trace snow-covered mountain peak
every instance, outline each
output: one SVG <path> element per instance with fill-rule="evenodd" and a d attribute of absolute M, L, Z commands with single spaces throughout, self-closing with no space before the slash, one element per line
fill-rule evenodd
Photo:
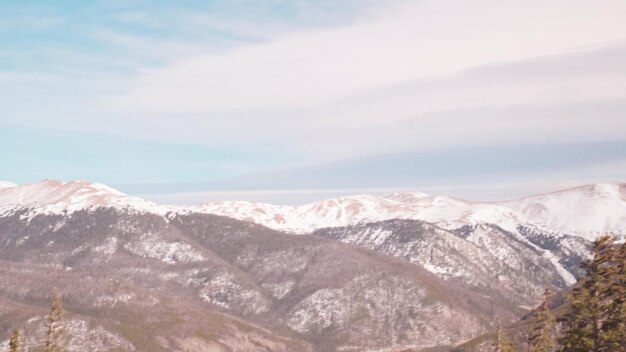
<path fill-rule="evenodd" d="M 365 220 L 377 219 L 380 214 L 387 214 L 393 209 L 397 209 L 400 203 L 371 195 L 355 195 L 329 199 L 300 206 L 282 206 L 256 202 L 236 201 L 218 201 L 210 202 L 197 206 L 190 207 L 191 211 L 214 214 L 262 224 L 275 229 L 297 233 L 304 233 L 311 232 L 321 227 L 342 226 Z"/>
<path fill-rule="evenodd" d="M 557 192 L 524 198 L 515 201 L 501 202 L 476 202 L 445 196 L 430 195 L 418 192 L 393 193 L 385 197 L 366 195 L 345 196 L 300 206 L 280 206 L 268 204 L 245 202 L 212 202 L 192 209 L 196 211 L 237 218 L 241 220 L 256 222 L 275 229 L 299 233 L 309 232 L 326 227 L 335 227 L 355 225 L 359 223 L 395 219 L 421 220 L 437 224 L 444 228 L 453 229 L 468 225 L 492 224 L 511 232 L 516 232 L 520 226 L 538 228 L 554 233 L 569 233 L 592 239 L 602 232 L 626 234 L 626 184 L 607 183 L 586 185 Z"/>
<path fill-rule="evenodd" d="M 555 231 L 582 235 L 588 239 L 593 239 L 599 234 L 607 232 L 622 234 L 626 233 L 626 183 L 600 183 L 575 187 L 552 193 L 527 197 L 517 200 L 499 203 L 517 211 L 526 217 Z"/>
<path fill-rule="evenodd" d="M 35 213 L 62 213 L 98 207 L 128 208 L 137 211 L 164 215 L 168 212 L 196 212 L 213 214 L 261 224 L 274 229 L 295 233 L 309 233 L 322 228 L 350 226 L 361 223 L 397 219 L 426 221 L 447 229 L 457 229 L 467 225 L 493 224 L 510 232 L 516 232 L 520 227 L 540 229 L 545 232 L 576 235 L 592 240 L 600 233 L 609 232 L 622 235 L 626 234 L 626 183 L 590 184 L 551 193 L 502 202 L 475 202 L 446 196 L 430 195 L 418 192 L 394 193 L 384 197 L 364 194 L 340 197 L 298 206 L 288 206 L 246 201 L 213 201 L 198 206 L 182 207 L 159 206 L 151 202 L 127 195 L 103 184 L 81 181 L 64 182 L 56 180 L 45 180 L 34 184 L 18 186 L 8 182 L 0 183 L 0 214 L 21 209 L 29 209 Z"/>
<path fill-rule="evenodd" d="M 485 212 L 472 218 L 472 215 L 486 208 L 499 210 L 500 218 L 505 217 L 505 213 L 515 213 L 510 209 L 499 205 L 475 203 L 445 196 L 431 196 L 423 193 L 413 192 L 395 193 L 385 197 L 381 197 L 370 195 L 359 195 L 339 197 L 299 206 L 280 206 L 268 204 L 249 202 L 210 202 L 193 208 L 193 211 L 208 213 L 236 218 L 242 220 L 259 223 L 272 228 L 289 232 L 302 233 L 311 232 L 324 227 L 336 227 L 352 225 L 364 222 L 370 222 L 394 219 L 409 219 L 422 220 L 454 228 L 477 223 L 483 218 L 493 219 L 495 216 L 487 216 Z M 507 224 L 519 217 L 510 215 Z"/>
<path fill-rule="evenodd" d="M 18 186 L 15 183 L 7 181 L 1 181 L 0 179 L 0 190 L 6 189 L 8 188 L 12 188 Z"/>
<path fill-rule="evenodd" d="M 431 197 L 429 194 L 421 192 L 395 192 L 385 197 L 385 198 L 405 203 L 406 203 L 418 201 L 427 198 Z"/>
<path fill-rule="evenodd" d="M 29 209 L 36 213 L 61 213 L 72 212 L 85 209 L 101 207 L 131 208 L 138 211 L 162 212 L 159 206 L 149 201 L 127 195 L 103 184 L 84 181 L 74 181 L 66 182 L 48 179 L 36 183 L 0 189 L 0 213 L 4 213 L 19 209 Z"/>

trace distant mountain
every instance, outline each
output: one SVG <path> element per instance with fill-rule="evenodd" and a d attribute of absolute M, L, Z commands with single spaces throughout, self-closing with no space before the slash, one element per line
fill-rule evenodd
<path fill-rule="evenodd" d="M 294 233 L 310 233 L 321 228 L 350 226 L 360 223 L 399 219 L 420 220 L 436 224 L 444 229 L 453 229 L 468 225 L 493 224 L 509 231 L 515 231 L 518 226 L 532 225 L 550 232 L 557 232 L 581 237 L 591 240 L 600 233 L 609 232 L 621 235 L 626 235 L 626 183 L 590 184 L 551 193 L 502 202 L 475 202 L 444 196 L 439 196 L 416 192 L 394 193 L 384 197 L 368 195 L 345 196 L 300 206 L 286 206 L 244 201 L 215 201 L 195 206 L 184 207 L 164 206 L 122 193 L 105 185 L 83 181 L 62 182 L 55 180 L 46 180 L 38 183 L 18 186 L 10 182 L 0 181 L 0 214 L 20 209 L 29 209 L 32 214 L 59 214 L 104 206 L 158 214 L 170 212 L 197 212 L 225 216 L 256 223 L 278 230 Z"/>
<path fill-rule="evenodd" d="M 542 227 L 547 231 L 564 233 L 582 237 L 589 240 L 604 232 L 612 232 L 618 234 L 626 234 L 626 184 L 615 183 L 586 185 L 553 193 L 504 202 L 474 202 L 443 196 L 432 196 L 418 192 L 395 193 L 385 197 L 365 195 L 341 197 L 301 206 L 279 206 L 261 203 L 240 201 L 217 201 L 190 208 L 195 211 L 232 217 L 242 220 L 259 223 L 275 229 L 297 233 L 309 233 L 321 228 L 347 226 L 365 222 L 372 222 L 396 219 L 407 219 L 427 221 L 448 229 L 455 229 L 466 225 L 493 224 L 513 232 L 518 226 L 530 224 L 536 227 Z"/>
<path fill-rule="evenodd" d="M 65 182 L 50 180 L 20 186 L 7 182 L 0 182 L 0 327 L 0 336 L 7 336 L 14 325 L 22 326 L 30 336 L 37 336 L 49 289 L 56 285 L 65 293 L 72 331 L 75 335 L 74 352 L 87 349 L 152 351 L 224 349 L 238 351 L 308 351 L 421 349 L 450 345 L 490 330 L 497 317 L 506 323 L 522 316 L 534 305 L 543 288 L 562 289 L 573 283 L 580 273 L 579 262 L 588 255 L 590 240 L 603 231 L 626 234 L 625 184 L 596 184 L 505 202 L 475 202 L 415 192 L 397 193 L 384 197 L 364 195 L 337 198 L 301 206 L 281 206 L 249 202 L 215 202 L 189 207 L 164 206 L 124 194 L 105 185 L 82 181 Z"/>

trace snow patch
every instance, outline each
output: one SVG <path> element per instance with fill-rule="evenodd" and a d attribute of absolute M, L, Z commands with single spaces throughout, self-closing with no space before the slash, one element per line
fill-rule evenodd
<path fill-rule="evenodd" d="M 181 241 L 175 242 L 166 242 L 159 235 L 148 233 L 142 235 L 135 241 L 125 244 L 124 248 L 137 255 L 147 258 L 156 259 L 171 265 L 178 263 L 200 262 L 205 260 L 204 256 L 187 243 Z"/>
<path fill-rule="evenodd" d="M 220 273 L 209 280 L 200 290 L 199 296 L 205 301 L 226 309 L 230 309 L 239 306 L 244 308 L 245 313 L 259 314 L 269 310 L 269 302 L 259 292 L 247 288 L 236 280 L 234 276 L 228 273 Z"/>

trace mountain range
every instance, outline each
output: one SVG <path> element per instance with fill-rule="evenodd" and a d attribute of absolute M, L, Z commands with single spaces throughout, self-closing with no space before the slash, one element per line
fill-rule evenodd
<path fill-rule="evenodd" d="M 354 225 L 358 223 L 395 219 L 407 219 L 427 221 L 449 229 L 467 224 L 492 223 L 510 231 L 520 224 L 532 224 L 554 232 L 565 233 L 591 240 L 601 233 L 624 233 L 626 229 L 626 212 L 624 207 L 626 200 L 626 183 L 606 183 L 585 185 L 552 193 L 532 196 L 516 200 L 500 202 L 474 202 L 446 196 L 435 196 L 417 192 L 394 193 L 384 197 L 361 195 L 341 197 L 301 206 L 278 206 L 269 204 L 241 201 L 220 201 L 210 202 L 191 208 L 195 211 L 227 216 L 257 223 L 279 230 L 297 233 L 307 233 L 322 228 Z"/>
<path fill-rule="evenodd" d="M 590 243 L 600 233 L 626 234 L 626 183 L 592 184 L 505 202 L 476 202 L 415 192 L 396 193 L 383 197 L 364 195 L 342 197 L 300 206 L 282 206 L 244 201 L 210 202 L 195 206 L 165 206 L 124 194 L 105 185 L 83 181 L 66 182 L 48 180 L 23 186 L 0 181 L 0 335 L 6 339 L 14 325 L 24 328 L 28 349 L 36 351 L 50 288 L 57 287 L 63 293 L 67 311 L 69 350 L 134 351 L 418 351 L 434 348 L 446 350 L 492 328 L 495 321 L 512 322 L 528 312 L 544 288 L 565 289 L 581 274 L 577 265 L 587 256 Z"/>

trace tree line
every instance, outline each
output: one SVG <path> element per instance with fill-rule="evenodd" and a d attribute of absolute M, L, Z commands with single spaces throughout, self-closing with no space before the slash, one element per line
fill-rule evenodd
<path fill-rule="evenodd" d="M 580 278 L 566 297 L 567 304 L 565 313 L 557 319 L 550 307 L 552 294 L 546 290 L 541 304 L 532 310 L 531 325 L 524 351 L 519 349 L 507 338 L 498 324 L 494 346 L 496 352 L 519 352 L 523 351 L 536 352 L 626 352 L 626 243 L 618 245 L 616 236 L 604 235 L 594 241 L 592 250 L 593 258 L 580 263 L 586 274 Z"/>

